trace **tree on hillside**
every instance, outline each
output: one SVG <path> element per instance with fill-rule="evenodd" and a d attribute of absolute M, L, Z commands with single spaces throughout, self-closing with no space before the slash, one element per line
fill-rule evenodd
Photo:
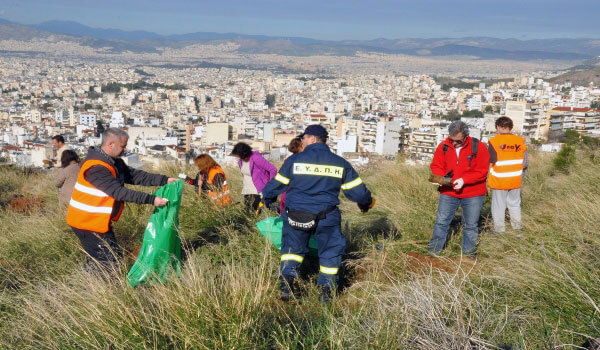
<path fill-rule="evenodd" d="M 594 100 L 596 101 L 592 101 L 591 106 L 591 108 L 596 109 L 600 109 L 600 100 Z"/>
<path fill-rule="evenodd" d="M 487 113 L 492 113 L 493 111 L 493 106 L 489 105 L 487 105 L 484 110 Z"/>
<path fill-rule="evenodd" d="M 469 111 L 464 111 L 462 115 L 462 117 L 469 118 L 482 118 L 484 117 L 483 112 L 482 112 L 478 110 L 473 110 Z"/>
<path fill-rule="evenodd" d="M 265 104 L 270 108 L 274 107 L 276 99 L 276 95 L 274 94 L 268 94 L 266 95 Z"/>
<path fill-rule="evenodd" d="M 105 129 L 105 128 L 102 121 L 101 120 L 97 120 L 96 123 L 96 136 L 98 137 L 102 135 L 104 133 Z"/>

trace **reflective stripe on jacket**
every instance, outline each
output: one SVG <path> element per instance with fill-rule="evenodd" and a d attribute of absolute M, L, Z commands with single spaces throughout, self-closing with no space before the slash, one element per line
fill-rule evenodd
<path fill-rule="evenodd" d="M 368 206 L 372 201 L 370 192 L 350 163 L 332 152 L 325 143 L 316 143 L 307 146 L 304 151 L 294 154 L 286 159 L 274 179 L 269 182 L 262 191 L 263 197 L 272 201 L 276 200 L 277 196 L 286 191 L 286 198 L 285 207 L 291 210 L 299 210 L 315 214 L 339 204 L 339 194 L 341 190 L 347 198 L 364 206 Z M 323 224 L 339 224 L 324 220 Z"/>
<path fill-rule="evenodd" d="M 208 179 L 209 189 L 208 193 L 209 197 L 217 206 L 222 207 L 226 206 L 232 202 L 230 195 L 230 191 L 226 179 L 224 172 L 220 166 L 216 166 L 209 170 Z M 216 175 L 222 174 L 224 180 L 221 187 L 215 186 L 213 182 Z"/>
<path fill-rule="evenodd" d="M 107 163 L 99 160 L 92 159 L 84 162 L 79 172 L 68 207 L 67 216 L 67 224 L 71 226 L 79 229 L 92 231 L 100 233 L 105 233 L 109 231 L 110 221 L 117 221 L 121 215 L 124 205 L 121 203 L 118 211 L 114 217 L 110 217 L 116 200 L 97 188 L 85 179 L 85 172 L 93 166 L 100 165 L 106 167 L 116 179 L 117 176 L 114 167 Z"/>
<path fill-rule="evenodd" d="M 521 185 L 526 147 L 524 139 L 522 137 L 511 134 L 500 134 L 489 140 L 489 144 L 497 154 L 497 161 L 493 163 L 489 173 L 488 186 L 493 189 L 501 190 L 520 189 Z"/>

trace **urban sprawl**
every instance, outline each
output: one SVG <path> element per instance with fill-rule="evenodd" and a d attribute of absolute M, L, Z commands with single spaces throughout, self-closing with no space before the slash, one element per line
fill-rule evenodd
<path fill-rule="evenodd" d="M 555 143 L 566 130 L 574 130 L 585 136 L 600 138 L 600 112 L 597 105 L 600 98 L 600 88 L 592 86 L 573 86 L 569 83 L 557 84 L 526 74 L 488 84 L 479 83 L 470 88 L 444 86 L 428 75 L 363 75 L 326 76 L 295 74 L 278 74 L 267 71 L 224 68 L 196 68 L 176 69 L 114 64 L 3 57 L 0 63 L 0 147 L 0 163 L 29 167 L 50 167 L 55 154 L 50 140 L 53 135 L 63 135 L 67 145 L 83 154 L 89 146 L 99 145 L 102 130 L 109 127 L 124 128 L 130 136 L 125 159 L 132 166 L 169 162 L 189 162 L 196 154 L 207 153 L 222 163 L 234 163 L 229 154 L 234 144 L 242 140 L 274 161 L 287 157 L 287 144 L 309 124 L 321 124 L 330 132 L 329 145 L 335 152 L 358 164 L 400 155 L 409 163 L 429 162 L 437 145 L 447 136 L 447 127 L 451 121 L 461 119 L 469 125 L 471 135 L 485 141 L 496 133 L 494 123 L 499 116 L 508 116 L 514 121 L 514 133 L 521 135 L 530 143 L 540 144 L 541 150 L 556 150 L 560 145 Z"/>

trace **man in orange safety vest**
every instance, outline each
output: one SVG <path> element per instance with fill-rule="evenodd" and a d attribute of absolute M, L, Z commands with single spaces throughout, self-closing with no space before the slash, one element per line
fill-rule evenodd
<path fill-rule="evenodd" d="M 118 220 L 124 208 L 124 202 L 131 202 L 141 204 L 150 204 L 156 206 L 165 206 L 168 200 L 150 194 L 126 188 L 124 184 L 129 184 L 149 186 L 160 186 L 178 180 L 162 175 L 149 173 L 127 166 L 120 156 L 125 152 L 128 139 L 128 135 L 125 131 L 115 128 L 109 128 L 103 133 L 101 147 L 90 147 L 86 158 L 81 166 L 68 207 L 66 221 L 80 241 L 88 256 L 86 268 L 96 271 L 98 267 L 105 268 L 111 268 L 118 264 L 122 254 L 112 229 L 112 222 Z"/>
<path fill-rule="evenodd" d="M 522 137 L 512 134 L 513 122 L 510 118 L 504 116 L 497 119 L 495 123 L 498 134 L 489 140 L 488 145 L 491 166 L 488 179 L 488 186 L 492 191 L 492 197 L 491 208 L 494 225 L 494 230 L 497 234 L 505 232 L 505 213 L 508 206 L 511 225 L 513 229 L 522 230 L 521 211 L 521 199 L 520 190 L 522 183 L 523 176 L 528 164 L 527 149 L 525 141 Z"/>

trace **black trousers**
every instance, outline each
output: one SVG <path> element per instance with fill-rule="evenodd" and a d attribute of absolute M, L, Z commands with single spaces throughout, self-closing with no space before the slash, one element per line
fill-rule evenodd
<path fill-rule="evenodd" d="M 92 231 L 78 229 L 73 227 L 71 227 L 73 231 L 80 241 L 84 249 L 87 254 L 86 269 L 95 271 L 99 269 L 103 269 L 110 270 L 118 268 L 122 257 L 122 253 L 121 249 L 118 245 L 113 231 L 112 230 L 112 226 L 107 233 L 100 233 Z"/>
<path fill-rule="evenodd" d="M 244 195 L 244 203 L 246 208 L 253 213 L 255 213 L 258 208 L 261 201 L 261 199 L 260 195 L 256 194 L 250 194 L 248 195 Z"/>

